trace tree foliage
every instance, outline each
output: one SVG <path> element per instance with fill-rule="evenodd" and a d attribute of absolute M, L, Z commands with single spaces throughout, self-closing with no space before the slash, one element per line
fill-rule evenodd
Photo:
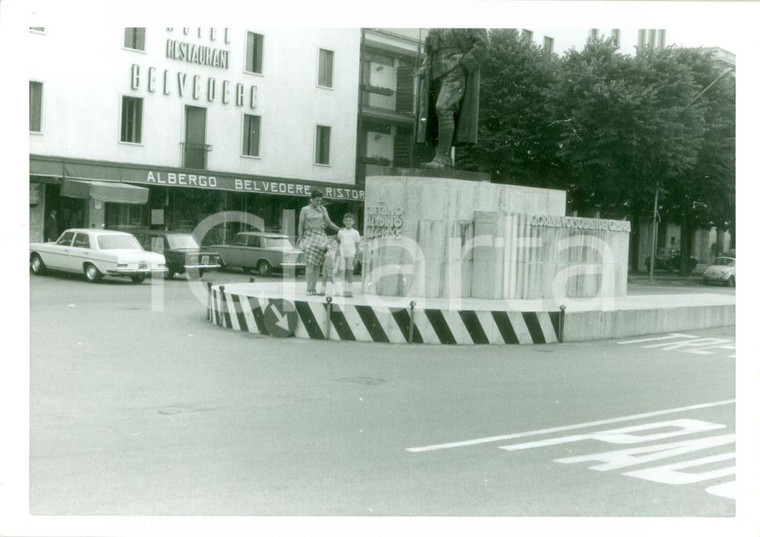
<path fill-rule="evenodd" d="M 733 222 L 735 119 L 735 82 L 704 50 L 675 48 L 641 50 L 633 57 L 619 53 L 611 41 L 590 41 L 582 51 L 571 50 L 559 58 L 525 41 L 513 30 L 493 30 L 491 54 L 481 71 L 481 106 L 479 144 L 458 160 L 471 169 L 487 170 L 497 182 L 566 189 L 571 208 L 582 214 L 598 214 L 618 218 L 650 213 L 656 184 L 669 191 L 662 206 L 664 215 L 703 226 Z"/>
<path fill-rule="evenodd" d="M 555 83 L 557 58 L 518 36 L 516 29 L 491 30 L 491 54 L 481 67 L 479 141 L 476 147 L 458 149 L 457 158 L 458 167 L 477 169 L 490 173 L 495 182 L 505 182 L 546 186 L 561 186 L 553 162 L 552 153 L 547 148 L 550 143 L 549 134 L 544 127 L 550 120 L 546 106 L 546 91 Z"/>

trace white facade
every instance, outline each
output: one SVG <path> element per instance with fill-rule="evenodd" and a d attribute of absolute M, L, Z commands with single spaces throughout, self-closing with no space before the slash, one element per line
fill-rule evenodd
<path fill-rule="evenodd" d="M 35 155 L 176 168 L 183 168 L 182 143 L 185 139 L 185 106 L 206 108 L 206 144 L 211 145 L 206 165 L 207 170 L 308 181 L 354 184 L 359 75 L 360 31 L 356 29 L 322 30 L 282 30 L 247 28 L 146 28 L 144 51 L 124 48 L 124 30 L 91 24 L 86 32 L 72 32 L 64 26 L 49 26 L 42 32 L 29 31 L 29 80 L 43 83 L 42 122 L 41 133 L 30 133 L 30 154 Z M 127 143 L 120 140 L 122 100 L 122 96 L 143 98 L 141 142 Z M 169 56 L 170 42 L 206 47 L 226 58 L 226 66 L 203 65 Z M 259 157 L 243 156 L 243 114 L 261 116 Z M 261 74 L 245 72 L 246 38 L 248 31 L 263 35 L 263 65 Z M 315 164 L 316 125 L 331 127 L 329 164 Z M 333 51 L 332 88 L 318 86 L 319 49 Z M 242 88 L 242 100 L 238 100 L 238 89 Z"/>

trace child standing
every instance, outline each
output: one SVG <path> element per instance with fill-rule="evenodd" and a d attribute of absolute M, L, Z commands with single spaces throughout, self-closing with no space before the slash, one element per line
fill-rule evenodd
<path fill-rule="evenodd" d="M 335 289 L 335 285 L 333 277 L 336 267 L 339 253 L 338 242 L 334 236 L 328 239 L 327 249 L 321 269 L 322 273 L 321 286 L 322 287 L 321 291 L 316 292 L 317 295 L 325 295 L 327 292 L 327 282 L 331 283 L 334 291 Z"/>
<path fill-rule="evenodd" d="M 359 232 L 353 228 L 356 220 L 353 214 L 348 213 L 343 216 L 344 228 L 338 230 L 337 236 L 340 243 L 340 264 L 341 274 L 344 285 L 344 297 L 353 297 L 352 290 L 354 266 L 355 258 L 361 239 Z"/>

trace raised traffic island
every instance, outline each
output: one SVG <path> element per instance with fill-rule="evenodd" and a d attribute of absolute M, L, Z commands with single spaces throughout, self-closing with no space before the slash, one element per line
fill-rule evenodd
<path fill-rule="evenodd" d="M 412 170 L 388 168 L 385 175 L 368 176 L 365 189 L 364 249 L 361 291 L 351 298 L 306 296 L 304 283 L 282 282 L 209 285 L 207 318 L 217 325 L 258 335 L 390 343 L 475 344 L 538 344 L 626 337 L 656 333 L 731 325 L 735 322 L 735 297 L 712 294 L 627 297 L 628 246 L 630 221 L 566 217 L 566 197 L 563 191 L 490 183 L 486 175 L 448 170 Z"/>

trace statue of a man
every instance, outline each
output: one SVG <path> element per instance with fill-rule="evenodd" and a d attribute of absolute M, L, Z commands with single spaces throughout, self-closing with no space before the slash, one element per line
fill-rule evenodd
<path fill-rule="evenodd" d="M 425 42 L 425 60 L 420 72 L 420 104 L 418 112 L 417 143 L 431 142 L 436 144 L 436 153 L 433 160 L 421 166 L 425 168 L 442 169 L 452 169 L 451 146 L 477 143 L 480 65 L 486 58 L 490 44 L 487 31 L 483 29 L 444 29 L 430 29 Z"/>

